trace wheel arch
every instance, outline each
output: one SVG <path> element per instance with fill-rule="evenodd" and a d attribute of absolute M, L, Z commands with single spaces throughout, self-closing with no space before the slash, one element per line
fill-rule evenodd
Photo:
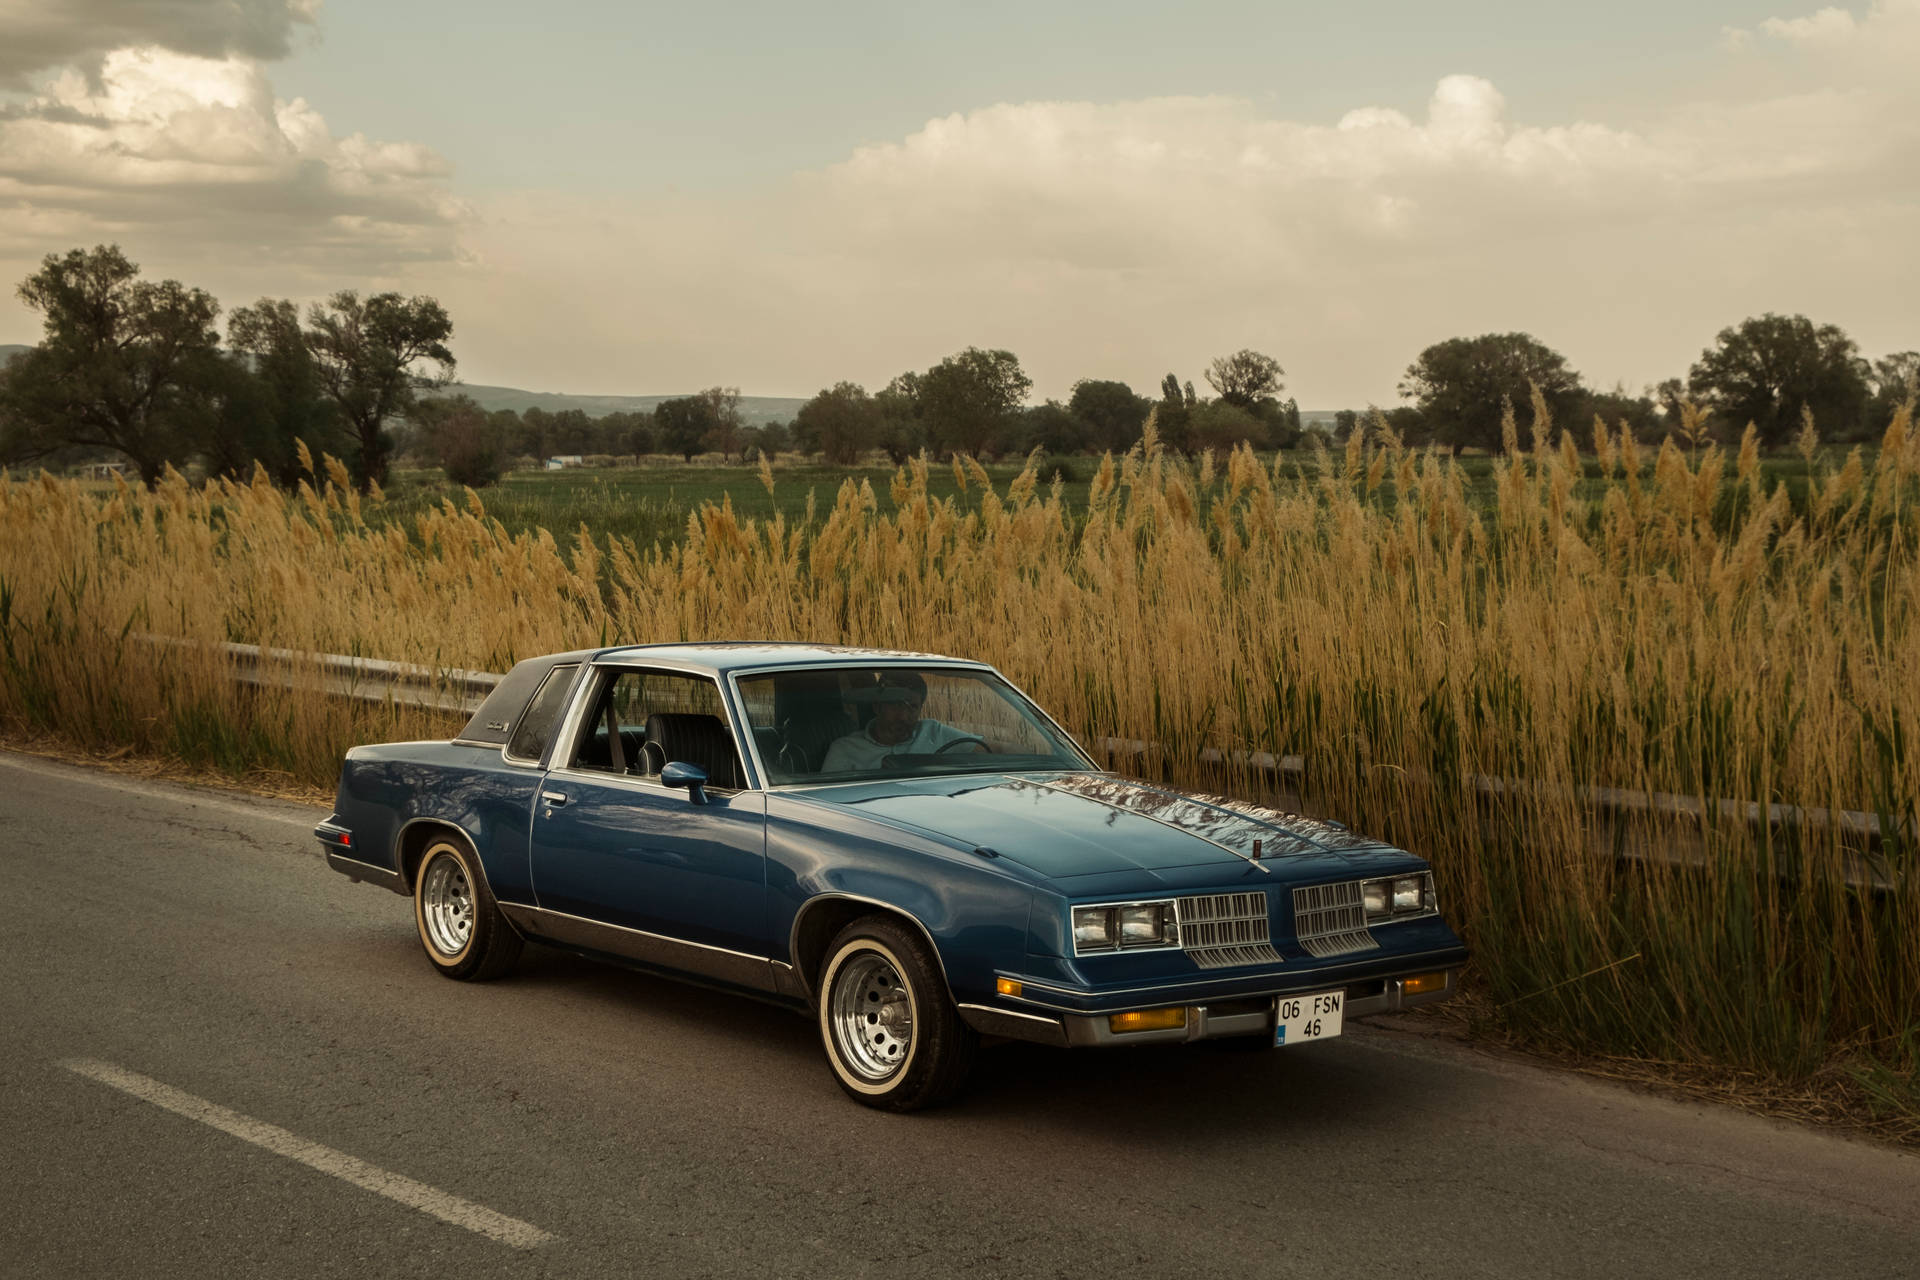
<path fill-rule="evenodd" d="M 792 927 L 789 955 L 809 1001 L 817 998 L 817 980 L 826 960 L 827 949 L 833 938 L 854 921 L 869 916 L 890 917 L 906 924 L 924 941 L 935 962 L 942 982 L 952 997 L 952 984 L 940 949 L 927 925 L 911 912 L 893 903 L 844 892 L 829 892 L 810 898 L 797 913 Z"/>
<path fill-rule="evenodd" d="M 461 844 L 470 855 L 474 868 L 483 880 L 487 880 L 487 872 L 473 836 L 456 823 L 440 817 L 422 816 L 410 819 L 402 825 L 395 839 L 396 862 L 404 887 L 402 891 L 411 895 L 422 858 L 437 836 L 444 836 Z M 487 888 L 490 895 L 492 891 L 489 881 Z"/>

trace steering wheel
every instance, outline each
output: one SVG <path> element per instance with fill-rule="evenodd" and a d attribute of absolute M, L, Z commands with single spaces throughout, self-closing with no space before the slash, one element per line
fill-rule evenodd
<path fill-rule="evenodd" d="M 970 743 L 978 745 L 983 751 L 991 753 L 991 749 L 984 739 L 973 735 L 965 735 L 948 741 L 937 748 L 932 754 L 942 755 L 961 745 Z"/>

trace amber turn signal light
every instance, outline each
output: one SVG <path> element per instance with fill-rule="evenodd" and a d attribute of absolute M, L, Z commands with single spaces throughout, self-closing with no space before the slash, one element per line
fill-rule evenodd
<path fill-rule="evenodd" d="M 1176 1007 L 1115 1014 L 1109 1016 L 1110 1030 L 1115 1034 L 1184 1028 L 1187 1024 L 1187 1008 Z"/>
<path fill-rule="evenodd" d="M 1445 990 L 1448 975 L 1444 971 L 1413 976 L 1401 980 L 1401 990 L 1403 995 L 1408 996 L 1428 993 Z"/>
<path fill-rule="evenodd" d="M 1022 994 L 1023 984 L 1016 980 L 999 976 L 996 980 L 996 990 L 998 994 L 1003 996 L 1018 997 Z"/>

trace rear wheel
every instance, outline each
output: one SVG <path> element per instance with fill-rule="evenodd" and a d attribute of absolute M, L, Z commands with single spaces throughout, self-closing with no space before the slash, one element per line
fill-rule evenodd
<path fill-rule="evenodd" d="M 819 985 L 818 1022 L 828 1061 L 838 1083 L 854 1100 L 885 1110 L 908 1111 L 939 1103 L 959 1090 L 971 1068 L 978 1043 L 977 1035 L 961 1021 L 938 967 L 925 942 L 903 924 L 887 917 L 871 916 L 851 923 L 830 944 Z"/>
<path fill-rule="evenodd" d="M 500 913 L 472 852 L 460 841 L 436 837 L 422 857 L 416 871 L 413 895 L 417 929 L 425 952 L 438 971 L 448 977 L 463 980 L 487 980 L 503 975 L 515 965 L 524 943 Z"/>

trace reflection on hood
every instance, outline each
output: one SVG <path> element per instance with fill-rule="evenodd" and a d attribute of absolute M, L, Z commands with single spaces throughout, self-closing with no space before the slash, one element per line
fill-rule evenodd
<path fill-rule="evenodd" d="M 1010 780 L 1008 786 L 1036 785 L 1073 794 L 1164 823 L 1249 858 L 1254 856 L 1253 843 L 1259 841 L 1261 859 L 1350 849 L 1378 847 L 1379 842 L 1356 836 L 1345 828 L 1321 820 L 1216 796 L 1180 793 L 1119 777 L 1085 774 L 1063 774 L 1027 783 L 1023 780 Z"/>

